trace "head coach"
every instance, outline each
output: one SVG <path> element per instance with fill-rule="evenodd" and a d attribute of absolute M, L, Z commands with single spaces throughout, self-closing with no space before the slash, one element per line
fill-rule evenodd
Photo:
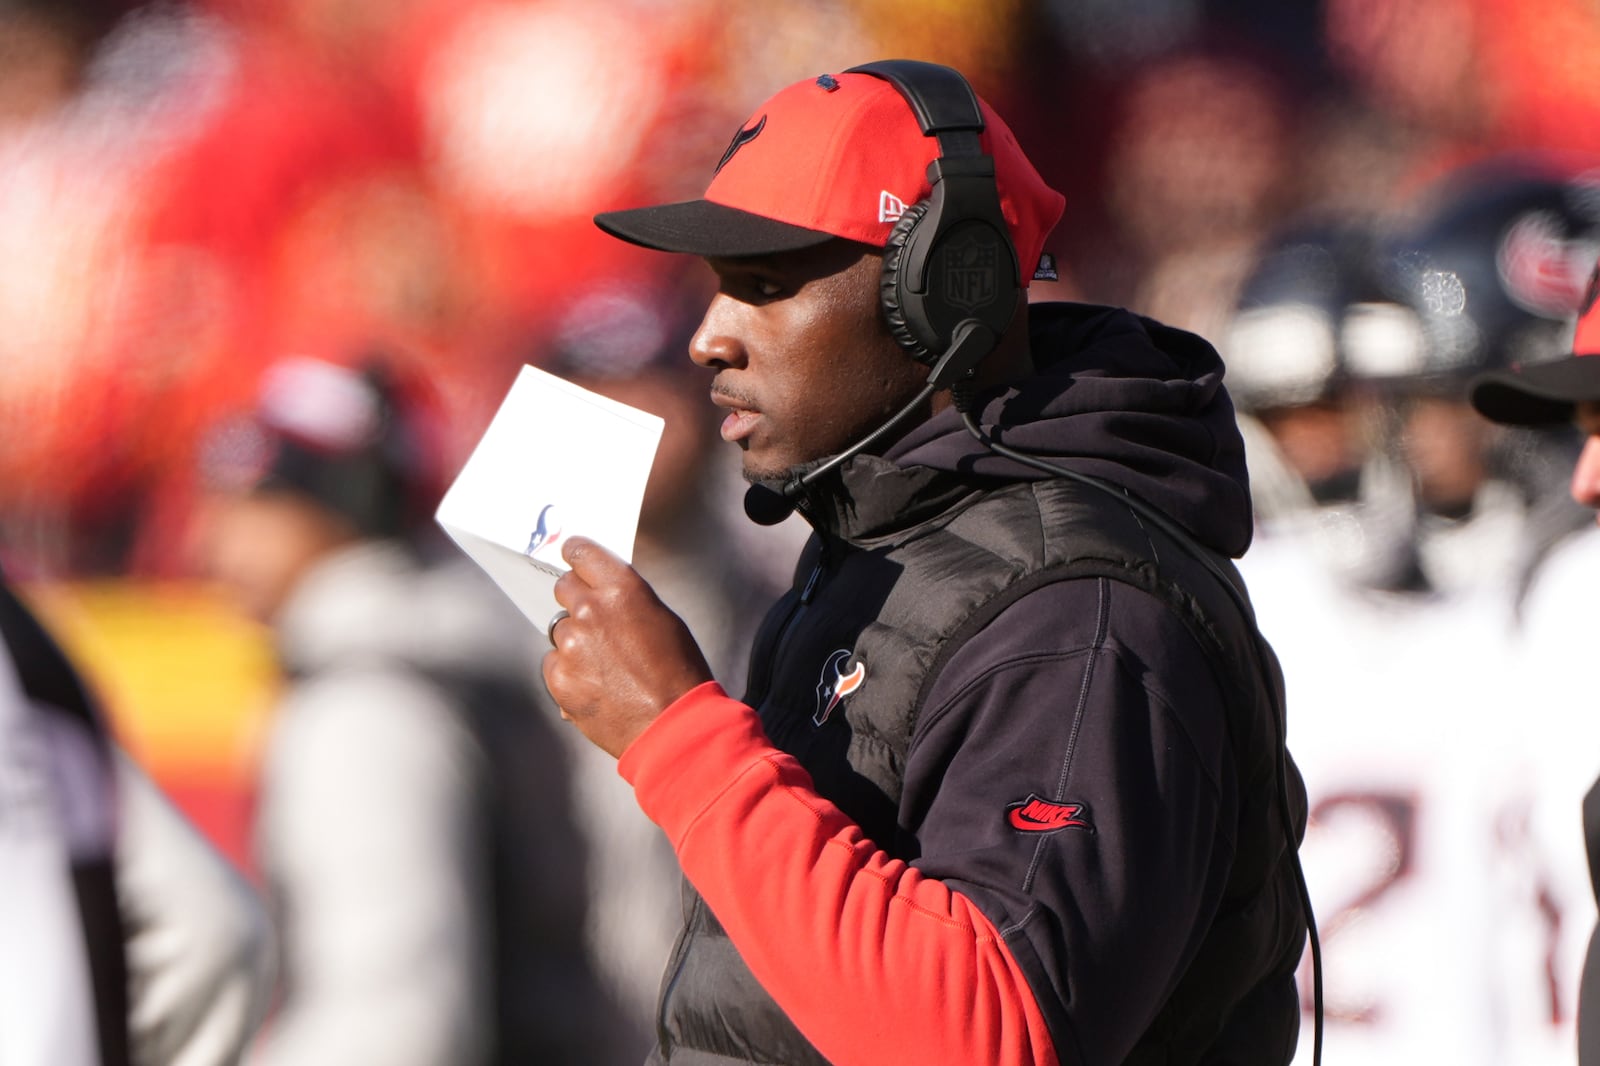
<path fill-rule="evenodd" d="M 691 886 L 683 933 L 665 978 L 654 1062 L 678 1064 L 1288 1063 L 1295 1049 L 1300 1014 L 1294 977 L 1308 927 L 1296 857 L 1305 793 L 1284 747 L 1281 679 L 1230 562 L 1251 540 L 1251 508 L 1241 442 L 1217 353 L 1202 339 L 1115 308 L 1027 302 L 1026 289 L 1063 207 L 996 114 L 949 68 L 899 59 L 806 79 L 766 100 L 733 136 L 702 200 L 601 214 L 596 223 L 627 242 L 703 257 L 719 282 L 688 353 L 708 371 L 724 439 L 742 449 L 751 518 L 771 523 L 796 509 L 814 529 L 788 591 L 759 629 L 742 701 L 716 686 L 689 632 L 628 565 L 588 540 L 569 543 L 543 676 L 563 711 L 592 742 L 615 755 L 643 810 L 668 834 Z"/>

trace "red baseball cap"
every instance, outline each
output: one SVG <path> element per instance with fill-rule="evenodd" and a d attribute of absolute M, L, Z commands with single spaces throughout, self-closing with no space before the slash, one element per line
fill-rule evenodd
<path fill-rule="evenodd" d="M 1542 362 L 1513 365 L 1509 370 L 1484 373 L 1473 380 L 1470 400 L 1478 412 L 1494 422 L 1533 427 L 1571 422 L 1577 403 L 1600 402 L 1600 298 L 1600 263 L 1591 277 L 1576 327 L 1572 351 Z"/>
<path fill-rule="evenodd" d="M 804 80 L 781 90 L 758 108 L 731 140 L 702 199 L 598 214 L 594 222 L 609 234 L 648 248 L 722 259 L 795 251 L 838 237 L 882 248 L 906 208 L 932 193 L 926 170 L 939 153 L 938 139 L 924 134 L 908 102 L 890 81 L 868 74 L 846 72 Z M 1001 210 L 1017 252 L 1024 284 L 1033 276 L 1046 238 L 1061 216 L 1065 198 L 1044 182 L 998 115 L 981 99 L 978 104 L 985 123 L 979 144 L 993 158 Z"/>

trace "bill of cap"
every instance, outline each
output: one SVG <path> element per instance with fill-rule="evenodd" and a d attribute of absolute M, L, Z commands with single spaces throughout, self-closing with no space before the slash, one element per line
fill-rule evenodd
<path fill-rule="evenodd" d="M 1582 402 L 1600 402 L 1600 357 L 1575 355 L 1549 362 L 1525 366 L 1513 371 L 1496 371 L 1479 375 L 1472 383 L 1470 398 L 1476 410 L 1491 421 L 1512 425 L 1533 426 L 1560 424 L 1571 420 L 1575 404 Z"/>
<path fill-rule="evenodd" d="M 602 230 L 625 241 L 653 249 L 716 258 L 740 258 L 801 250 L 835 238 L 829 233 L 802 227 L 702 199 L 598 214 L 593 220 Z"/>

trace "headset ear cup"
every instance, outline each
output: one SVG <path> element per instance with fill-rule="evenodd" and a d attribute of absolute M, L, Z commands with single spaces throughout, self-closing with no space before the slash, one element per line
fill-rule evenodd
<path fill-rule="evenodd" d="M 922 201 L 908 206 L 891 231 L 884 246 L 880 284 L 880 300 L 886 322 L 893 337 L 916 361 L 931 365 L 939 356 L 920 335 L 911 322 L 918 320 L 925 324 L 927 316 L 919 313 L 921 309 L 914 294 L 903 294 L 901 289 L 907 245 L 914 229 L 929 210 L 928 202 Z"/>

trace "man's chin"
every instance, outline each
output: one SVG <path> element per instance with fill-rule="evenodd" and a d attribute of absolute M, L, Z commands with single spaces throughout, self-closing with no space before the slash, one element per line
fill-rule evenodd
<path fill-rule="evenodd" d="M 758 484 L 777 490 L 800 472 L 799 467 L 774 467 L 769 465 L 751 462 L 747 452 L 741 472 L 743 479 L 750 484 Z"/>

